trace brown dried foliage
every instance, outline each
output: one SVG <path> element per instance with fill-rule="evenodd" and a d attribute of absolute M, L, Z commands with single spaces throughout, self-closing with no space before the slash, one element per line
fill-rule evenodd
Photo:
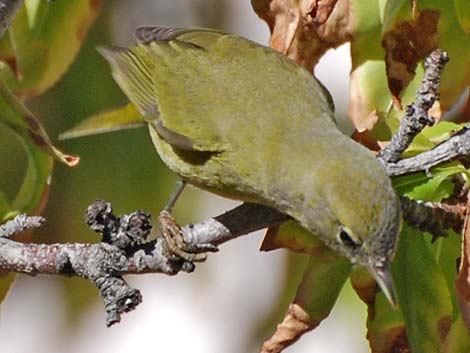
<path fill-rule="evenodd" d="M 271 33 L 270 46 L 292 59 L 309 70 L 312 71 L 319 59 L 328 49 L 336 47 L 349 40 L 350 36 L 350 6 L 348 0 L 252 0 L 253 7 L 257 14 L 268 23 Z"/>
<path fill-rule="evenodd" d="M 385 50 L 386 69 L 389 87 L 396 107 L 401 110 L 401 102 L 399 96 L 402 91 L 414 77 L 416 68 L 419 62 L 433 50 L 437 48 L 438 44 L 437 34 L 439 18 L 440 16 L 438 12 L 430 10 L 426 10 L 418 13 L 414 19 L 410 21 L 404 21 L 396 23 L 392 30 L 385 33 L 382 40 L 382 44 Z"/>
<path fill-rule="evenodd" d="M 387 332 L 380 332 L 380 335 L 375 336 L 368 331 L 367 338 L 370 344 L 372 353 L 411 353 L 411 350 L 409 346 L 408 340 L 404 326 L 400 325 L 395 327 L 390 328 Z"/>
<path fill-rule="evenodd" d="M 318 326 L 319 322 L 314 323 L 310 321 L 308 313 L 299 305 L 293 302 L 289 307 L 289 308 L 282 322 L 277 327 L 276 331 L 271 338 L 264 342 L 260 351 L 260 353 L 279 353 L 299 339 L 302 335 Z"/>

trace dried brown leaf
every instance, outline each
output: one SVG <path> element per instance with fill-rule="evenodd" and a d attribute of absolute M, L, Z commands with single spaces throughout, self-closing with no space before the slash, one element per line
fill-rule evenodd
<path fill-rule="evenodd" d="M 328 49 L 336 47 L 349 40 L 350 34 L 350 8 L 348 0 L 252 0 L 252 5 L 256 13 L 267 22 L 271 32 L 270 46 L 287 56 L 311 71 L 320 58 Z"/>
<path fill-rule="evenodd" d="M 443 112 L 442 109 L 441 105 L 439 101 L 435 101 L 432 107 L 429 109 L 428 114 L 429 116 L 434 118 L 435 124 L 439 122 L 441 120 Z"/>
<path fill-rule="evenodd" d="M 389 88 L 393 96 L 394 104 L 397 109 L 401 109 L 401 101 L 399 96 L 402 91 L 414 77 L 416 68 L 419 62 L 433 50 L 438 47 L 438 25 L 440 16 L 437 11 L 429 10 L 424 10 L 420 12 L 414 11 L 414 18 L 408 21 L 399 21 L 388 31 L 383 35 L 382 44 L 385 50 L 386 69 Z"/>
<path fill-rule="evenodd" d="M 354 85 L 354 73 L 355 72 L 351 73 L 350 96 L 350 103 L 348 108 L 351 122 L 359 133 L 362 133 L 366 131 L 371 131 L 377 123 L 379 119 L 379 113 L 377 109 L 374 109 L 367 114 L 361 115 L 356 112 L 365 112 L 368 108 L 359 106 L 366 102 L 366 99 L 360 98 L 361 93 L 359 90 L 361 85 Z"/>
<path fill-rule="evenodd" d="M 369 330 L 367 334 L 367 338 L 371 347 L 372 353 L 394 353 L 398 352 L 403 353 L 411 353 L 411 349 L 409 345 L 404 325 L 400 325 L 398 326 L 389 328 L 386 332 L 380 332 L 380 334 L 376 336 L 374 333 Z"/>
<path fill-rule="evenodd" d="M 314 325 L 310 322 L 308 313 L 301 307 L 297 304 L 293 303 L 290 306 L 282 322 L 277 327 L 276 331 L 271 338 L 262 345 L 260 352 L 263 353 L 279 353 L 286 347 L 290 345 L 303 335 L 306 332 L 311 330 L 319 324 Z"/>
<path fill-rule="evenodd" d="M 382 149 L 381 148 L 377 141 L 371 137 L 369 132 L 367 131 L 362 132 L 362 133 L 355 130 L 352 135 L 351 138 L 373 151 L 379 151 Z"/>

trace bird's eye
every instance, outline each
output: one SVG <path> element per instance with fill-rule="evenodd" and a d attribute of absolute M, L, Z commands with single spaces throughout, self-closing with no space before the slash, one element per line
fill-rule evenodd
<path fill-rule="evenodd" d="M 340 230 L 339 236 L 340 240 L 346 245 L 351 248 L 356 248 L 361 245 L 355 241 L 348 232 L 347 230 L 343 229 Z"/>

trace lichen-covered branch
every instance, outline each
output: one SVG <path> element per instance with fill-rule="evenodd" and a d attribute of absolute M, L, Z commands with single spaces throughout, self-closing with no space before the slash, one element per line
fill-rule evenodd
<path fill-rule="evenodd" d="M 438 91 L 440 80 L 441 72 L 448 60 L 447 53 L 439 49 L 435 49 L 425 60 L 425 72 L 420 86 L 417 92 L 415 102 L 407 107 L 405 116 L 402 119 L 398 131 L 392 138 L 389 145 L 379 153 L 379 158 L 384 164 L 391 163 L 398 161 L 403 153 L 408 147 L 412 141 L 426 126 L 434 124 L 434 119 L 428 115 L 428 112 L 436 100 L 439 99 Z"/>
<path fill-rule="evenodd" d="M 104 301 L 107 315 L 106 322 L 108 326 L 120 321 L 120 314 L 133 309 L 141 302 L 141 296 L 138 290 L 130 287 L 122 276 L 128 274 L 159 273 L 174 275 L 181 271 L 192 272 L 195 266 L 169 254 L 165 241 L 160 237 L 153 241 L 145 242 L 152 228 L 149 214 L 138 211 L 118 217 L 114 215 L 110 204 L 102 201 L 97 201 L 88 208 L 86 214 L 86 221 L 90 228 L 101 234 L 103 242 L 92 244 L 71 243 L 67 244 L 23 244 L 7 238 L 26 229 L 39 226 L 43 222 L 37 217 L 20 216 L 0 227 L 0 269 L 33 275 L 42 274 L 84 277 L 93 282 L 100 291 Z M 218 245 L 242 235 L 286 220 L 288 217 L 268 207 L 249 204 L 244 204 L 217 217 L 195 224 L 191 224 L 181 229 L 188 244 L 211 244 Z"/>
<path fill-rule="evenodd" d="M 45 220 L 43 217 L 37 216 L 29 216 L 22 214 L 17 216 L 12 220 L 9 221 L 4 224 L 0 225 L 0 238 L 9 238 L 14 235 L 22 232 L 28 230 L 32 229 L 39 228 Z"/>
<path fill-rule="evenodd" d="M 403 159 L 393 163 L 388 163 L 385 165 L 388 175 L 393 176 L 397 176 L 430 169 L 430 168 L 448 161 L 454 160 L 458 158 L 464 157 L 468 158 L 470 155 L 470 125 L 467 125 L 450 138 L 432 149 L 410 158 Z"/>
<path fill-rule="evenodd" d="M 434 239 L 441 236 L 446 236 L 446 230 L 452 229 L 457 232 L 461 231 L 465 217 L 466 209 L 464 206 L 453 206 L 428 202 L 422 202 L 409 199 L 405 197 L 401 197 L 401 202 L 403 218 L 408 224 L 415 228 L 432 234 Z"/>

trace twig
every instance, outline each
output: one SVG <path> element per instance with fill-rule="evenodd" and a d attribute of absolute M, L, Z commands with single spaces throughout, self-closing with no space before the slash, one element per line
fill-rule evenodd
<path fill-rule="evenodd" d="M 430 168 L 448 161 L 456 159 L 460 157 L 464 157 L 468 158 L 470 155 L 470 125 L 466 125 L 453 136 L 430 150 L 413 157 L 400 160 L 394 163 L 387 163 L 385 166 L 388 176 L 397 176 L 430 169 Z"/>
<path fill-rule="evenodd" d="M 447 236 L 446 230 L 451 229 L 459 233 L 462 228 L 465 217 L 466 208 L 463 206 L 452 206 L 428 202 L 422 202 L 409 199 L 405 197 L 401 197 L 402 214 L 405 221 L 412 227 L 432 234 L 433 240 L 439 237 L 443 237 Z"/>
<path fill-rule="evenodd" d="M 425 73 L 420 86 L 417 92 L 415 102 L 407 107 L 405 116 L 402 119 L 397 133 L 393 136 L 389 145 L 379 153 L 379 158 L 385 165 L 399 160 L 402 154 L 408 147 L 414 138 L 428 125 L 434 125 L 434 119 L 428 116 L 428 111 L 439 97 L 437 90 L 439 86 L 441 72 L 448 60 L 447 53 L 439 49 L 435 49 L 425 60 Z"/>
<path fill-rule="evenodd" d="M 38 216 L 28 216 L 25 214 L 20 214 L 13 219 L 0 226 L 0 238 L 9 238 L 13 235 L 21 233 L 27 230 L 38 228 L 45 222 L 45 218 Z"/>

